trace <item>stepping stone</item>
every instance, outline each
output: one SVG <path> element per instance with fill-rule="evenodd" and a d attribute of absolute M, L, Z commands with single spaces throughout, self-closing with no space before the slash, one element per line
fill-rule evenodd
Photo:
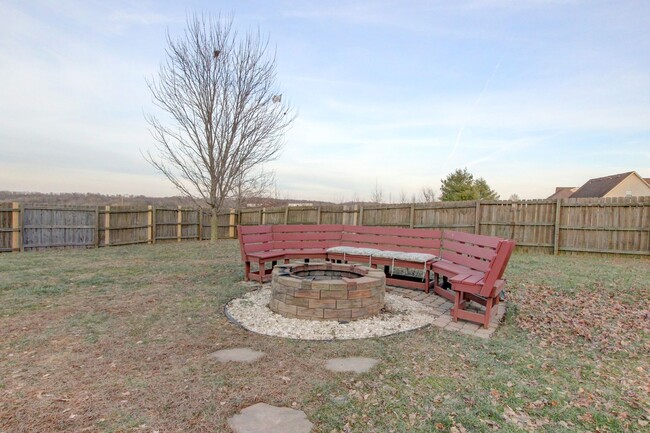
<path fill-rule="evenodd" d="M 331 359 L 326 362 L 326 369 L 337 372 L 348 372 L 363 373 L 367 372 L 375 366 L 379 361 L 373 358 L 354 357 L 340 358 Z"/>
<path fill-rule="evenodd" d="M 256 361 L 266 354 L 259 351 L 255 351 L 249 348 L 234 348 L 232 349 L 226 349 L 214 352 L 209 355 L 209 356 L 214 358 L 223 363 L 230 361 L 239 362 L 250 363 Z"/>
<path fill-rule="evenodd" d="M 240 414 L 235 415 L 227 420 L 228 424 L 235 433 L 308 433 L 312 430 L 313 424 L 306 419 L 306 414 L 302 411 L 286 408 L 272 406 L 265 403 L 258 403 L 242 410 Z"/>

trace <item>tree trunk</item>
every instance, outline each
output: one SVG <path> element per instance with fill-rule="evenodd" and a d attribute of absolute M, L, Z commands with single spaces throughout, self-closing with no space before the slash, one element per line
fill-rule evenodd
<path fill-rule="evenodd" d="M 211 242 L 216 242 L 218 237 L 218 212 L 216 208 L 212 208 L 211 211 L 210 226 L 211 224 L 211 239 L 210 237 Z"/>

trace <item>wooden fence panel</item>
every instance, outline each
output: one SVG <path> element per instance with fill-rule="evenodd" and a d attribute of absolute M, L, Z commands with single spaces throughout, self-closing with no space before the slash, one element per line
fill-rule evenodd
<path fill-rule="evenodd" d="M 267 208 L 263 209 L 263 214 L 262 218 L 263 220 L 263 224 L 269 225 L 284 224 L 285 222 L 286 207 L 276 207 L 274 208 Z"/>
<path fill-rule="evenodd" d="M 316 224 L 318 220 L 319 208 L 315 207 L 287 207 L 287 224 Z"/>
<path fill-rule="evenodd" d="M 475 228 L 476 216 L 476 207 L 474 202 L 435 202 L 437 203 L 419 204 L 414 207 L 413 223 L 413 227 L 418 228 L 425 228 L 448 229 L 473 233 Z"/>
<path fill-rule="evenodd" d="M 14 217 L 14 211 L 12 203 L 0 203 L 0 252 L 10 252 L 14 250 L 13 240 L 14 238 L 14 230 L 18 230 L 18 227 L 13 227 Z M 18 251 L 21 246 L 17 246 Z"/>
<path fill-rule="evenodd" d="M 357 225 L 359 216 L 359 207 L 355 205 L 338 205 L 334 206 L 321 206 L 320 211 L 320 224 L 334 224 Z"/>
<path fill-rule="evenodd" d="M 178 241 L 178 208 L 156 208 L 155 233 L 156 242 L 163 241 Z"/>
<path fill-rule="evenodd" d="M 239 224 L 244 225 L 262 225 L 262 209 L 240 209 L 239 212 Z"/>
<path fill-rule="evenodd" d="M 387 206 L 369 207 L 363 206 L 363 216 L 361 225 L 368 226 L 408 227 L 410 226 L 411 216 L 411 204 L 407 205 Z"/>
<path fill-rule="evenodd" d="M 94 207 L 59 207 L 28 205 L 22 207 L 22 248 L 27 251 L 51 248 L 89 248 L 95 246 L 95 236 L 96 212 Z"/>
<path fill-rule="evenodd" d="M 226 213 L 222 212 L 217 215 L 217 239 L 228 239 L 237 237 L 236 227 L 237 223 L 237 212 L 228 212 Z M 211 240 L 211 210 L 201 210 L 201 240 Z M 197 234 L 193 239 L 198 239 L 198 232 Z M 198 229 L 198 225 L 195 224 L 196 229 Z M 259 214 L 259 210 L 255 212 Z"/>
<path fill-rule="evenodd" d="M 555 217 L 556 201 L 517 201 L 507 202 L 503 201 L 493 202 L 480 202 L 478 207 L 479 217 L 479 234 L 495 236 L 516 240 L 518 247 L 538 248 L 546 252 L 552 252 L 555 232 Z"/>
<path fill-rule="evenodd" d="M 207 210 L 202 210 L 201 215 L 201 240 L 211 240 L 211 211 Z"/>
<path fill-rule="evenodd" d="M 180 229 L 181 227 L 180 236 L 180 240 L 195 240 L 199 239 L 199 224 L 200 226 L 199 213 L 201 211 L 194 209 L 179 209 L 178 211 L 180 214 Z"/>
<path fill-rule="evenodd" d="M 136 244 L 149 242 L 149 209 L 146 208 L 125 206 L 111 206 L 109 207 L 99 208 L 97 212 L 99 222 L 100 222 L 98 231 L 99 237 L 99 241 L 98 246 L 114 246 Z"/>
<path fill-rule="evenodd" d="M 563 201 L 562 205 L 560 241 L 558 247 L 559 251 L 650 255 L 650 196 L 640 198 L 628 198 L 608 199 L 599 201 L 570 199 Z"/>

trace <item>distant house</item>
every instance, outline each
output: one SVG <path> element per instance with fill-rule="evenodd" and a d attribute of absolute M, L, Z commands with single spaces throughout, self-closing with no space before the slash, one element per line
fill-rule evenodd
<path fill-rule="evenodd" d="M 644 196 L 650 196 L 650 184 L 635 171 L 629 172 L 591 179 L 570 195 L 570 198 L 586 198 L 619 197 Z"/>
<path fill-rule="evenodd" d="M 548 199 L 559 199 L 568 198 L 579 188 L 575 187 L 556 187 L 556 189 L 555 193 L 548 197 Z"/>

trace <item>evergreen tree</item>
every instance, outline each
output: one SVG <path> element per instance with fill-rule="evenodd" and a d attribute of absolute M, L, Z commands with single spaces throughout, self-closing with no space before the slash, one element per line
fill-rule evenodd
<path fill-rule="evenodd" d="M 485 199 L 490 200 L 499 199 L 498 194 L 490 188 L 486 181 L 482 178 L 474 179 L 474 176 L 465 169 L 458 169 L 448 175 L 442 182 L 440 199 L 443 201 L 454 201 L 477 200 Z"/>

